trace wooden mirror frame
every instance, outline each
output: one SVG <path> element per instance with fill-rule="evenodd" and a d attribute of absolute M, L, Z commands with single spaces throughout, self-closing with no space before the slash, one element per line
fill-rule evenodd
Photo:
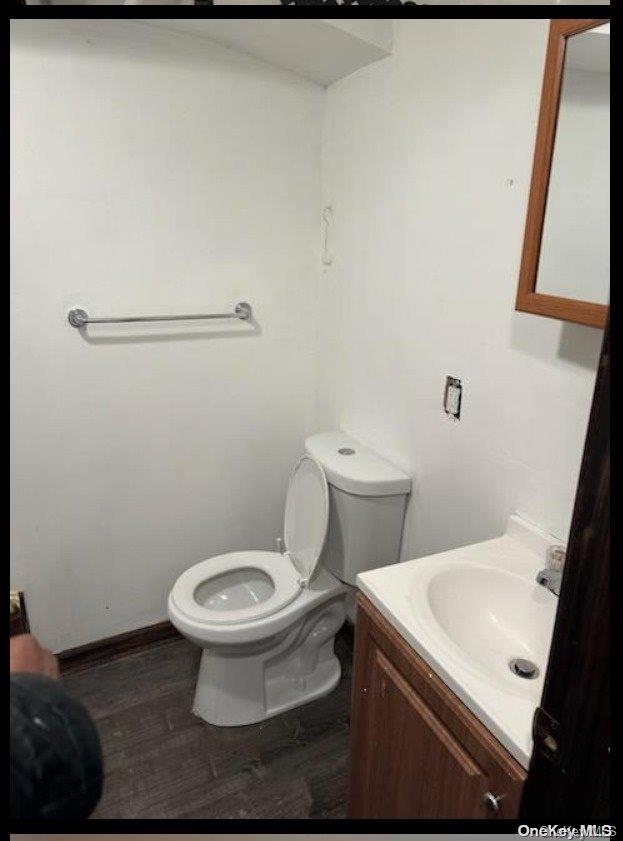
<path fill-rule="evenodd" d="M 609 19 L 553 19 L 550 23 L 534 157 L 519 279 L 515 309 L 562 320 L 603 328 L 605 324 L 608 305 L 540 293 L 536 291 L 537 277 L 548 192 L 564 73 L 564 64 L 567 38 L 609 22 Z"/>

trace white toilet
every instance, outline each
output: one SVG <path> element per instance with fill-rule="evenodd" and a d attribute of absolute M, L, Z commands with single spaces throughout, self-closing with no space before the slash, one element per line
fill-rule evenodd
<path fill-rule="evenodd" d="M 352 604 L 356 574 L 398 561 L 405 507 L 412 480 L 398 469 L 341 431 L 312 435 L 305 443 L 306 454 L 298 461 L 290 477 L 285 508 L 283 552 L 243 551 L 214 556 L 195 565 L 179 576 L 168 597 L 168 614 L 173 626 L 203 649 L 192 712 L 213 724 L 227 727 L 255 723 L 329 693 L 340 680 L 340 664 L 334 653 L 334 636 L 345 620 L 347 601 Z"/>

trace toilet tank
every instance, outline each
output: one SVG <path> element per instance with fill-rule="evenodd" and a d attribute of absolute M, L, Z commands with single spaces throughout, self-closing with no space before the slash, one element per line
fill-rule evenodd
<path fill-rule="evenodd" d="M 411 487 L 411 478 L 373 451 L 343 432 L 335 431 L 314 434 L 305 440 L 305 451 L 322 465 L 329 485 L 330 506 L 327 539 L 319 562 L 344 583 L 354 585 L 357 573 L 398 562 L 406 503 Z"/>

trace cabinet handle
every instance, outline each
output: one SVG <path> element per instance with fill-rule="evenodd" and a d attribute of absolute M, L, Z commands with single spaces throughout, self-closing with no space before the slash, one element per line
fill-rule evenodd
<path fill-rule="evenodd" d="M 486 806 L 491 812 L 495 814 L 499 813 L 499 803 L 503 796 L 496 796 L 490 792 L 486 792 L 483 798 L 483 800 Z"/>

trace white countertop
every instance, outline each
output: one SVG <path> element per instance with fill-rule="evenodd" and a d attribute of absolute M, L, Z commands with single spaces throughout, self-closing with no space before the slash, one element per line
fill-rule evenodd
<path fill-rule="evenodd" d="M 535 582 L 536 573 L 545 566 L 545 554 L 548 547 L 561 541 L 517 516 L 511 516 L 506 533 L 501 537 L 449 551 L 376 569 L 358 575 L 357 582 L 361 591 L 524 768 L 528 769 L 532 748 L 532 719 L 541 697 L 558 599 L 544 587 Z M 536 663 L 540 672 L 537 678 L 526 680 L 513 674 L 507 663 L 513 657 L 523 657 Z"/>

